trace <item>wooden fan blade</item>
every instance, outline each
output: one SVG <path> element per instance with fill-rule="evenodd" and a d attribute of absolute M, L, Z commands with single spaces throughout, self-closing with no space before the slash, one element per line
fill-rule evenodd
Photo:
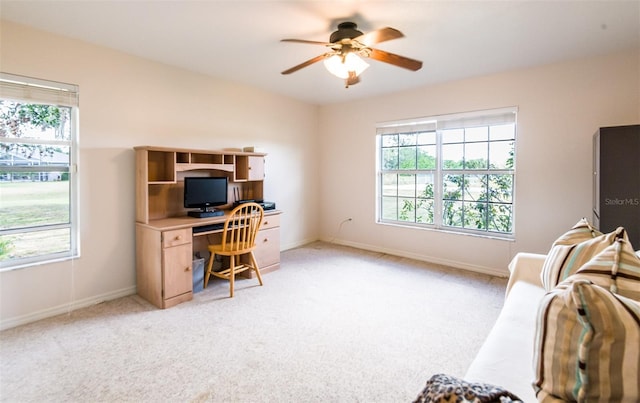
<path fill-rule="evenodd" d="M 381 29 L 367 33 L 353 39 L 355 40 L 365 45 L 366 46 L 370 46 L 382 42 L 403 37 L 404 35 L 399 31 L 390 27 L 386 27 Z"/>
<path fill-rule="evenodd" d="M 282 72 L 283 75 L 290 74 L 301 69 L 319 61 L 322 60 L 330 55 L 330 53 L 326 53 L 321 55 L 320 55 L 306 61 Z"/>
<path fill-rule="evenodd" d="M 333 44 L 329 42 L 312 41 L 310 40 L 292 39 L 282 39 L 281 42 L 291 42 L 298 43 L 311 44 L 329 46 Z"/>
<path fill-rule="evenodd" d="M 380 50 L 376 49 L 371 49 L 369 56 L 372 59 L 387 63 L 400 67 L 414 71 L 420 70 L 422 66 L 422 62 L 417 60 Z"/>

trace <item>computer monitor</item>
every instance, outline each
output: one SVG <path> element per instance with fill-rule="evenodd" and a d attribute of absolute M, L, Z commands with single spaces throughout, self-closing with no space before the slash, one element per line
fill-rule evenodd
<path fill-rule="evenodd" d="M 184 208 L 198 208 L 200 212 L 210 212 L 210 208 L 227 204 L 228 181 L 228 177 L 184 177 Z M 188 215 L 193 215 L 191 211 Z"/>

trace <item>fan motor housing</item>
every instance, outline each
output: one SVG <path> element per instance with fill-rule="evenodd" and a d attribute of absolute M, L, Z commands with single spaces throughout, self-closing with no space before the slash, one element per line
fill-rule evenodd
<path fill-rule="evenodd" d="M 340 41 L 344 39 L 352 39 L 357 37 L 363 35 L 363 33 L 357 29 L 357 24 L 350 22 L 343 22 L 338 25 L 338 30 L 334 32 L 330 35 L 330 42 L 335 43 Z"/>

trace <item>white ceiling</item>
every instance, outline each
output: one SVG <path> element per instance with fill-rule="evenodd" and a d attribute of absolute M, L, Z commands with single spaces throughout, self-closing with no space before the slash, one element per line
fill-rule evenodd
<path fill-rule="evenodd" d="M 319 105 L 347 101 L 445 81 L 606 53 L 640 46 L 640 1 L 423 1 L 357 0 L 311 1 L 235 0 L 165 1 L 105 1 L 87 0 L 65 1 L 22 1 L 0 0 L 0 16 L 4 19 L 116 49 L 146 58 L 224 79 L 247 84 Z M 357 85 L 345 89 L 342 81 L 327 72 L 321 62 L 284 77 L 280 72 L 324 52 L 324 46 L 279 42 L 284 38 L 292 38 L 326 41 L 341 21 L 354 21 L 365 32 L 389 26 L 402 31 L 405 37 L 376 45 L 380 49 L 423 61 L 423 69 L 414 72 L 372 60 Z"/>

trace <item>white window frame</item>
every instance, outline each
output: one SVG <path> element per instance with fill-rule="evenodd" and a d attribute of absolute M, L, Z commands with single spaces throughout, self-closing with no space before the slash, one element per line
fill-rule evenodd
<path fill-rule="evenodd" d="M 376 223 L 380 224 L 429 229 L 464 234 L 469 234 L 502 239 L 515 239 L 515 181 L 516 173 L 515 154 L 517 135 L 517 107 L 502 108 L 435 116 L 406 120 L 378 123 L 376 133 Z M 445 203 L 443 185 L 444 177 L 449 174 L 510 175 L 512 180 L 511 205 L 511 232 L 494 231 L 489 229 L 478 229 L 444 225 L 443 211 Z M 459 129 L 506 124 L 514 124 L 513 151 L 513 167 L 509 169 L 490 169 L 471 170 L 467 169 L 453 170 L 444 168 L 442 159 L 443 131 L 450 129 Z M 383 174 L 416 174 L 433 175 L 434 200 L 433 223 L 424 223 L 407 220 L 383 218 Z M 383 135 L 403 133 L 435 133 L 435 167 L 431 169 L 418 169 L 412 170 L 400 169 L 383 169 L 383 148 L 382 139 Z M 396 194 L 396 199 L 400 200 L 402 196 Z"/>
<path fill-rule="evenodd" d="M 69 84 L 0 72 L 0 99 L 37 104 L 46 104 L 67 107 L 71 107 L 70 125 L 71 137 L 69 141 L 63 140 L 32 139 L 26 138 L 0 138 L 0 142 L 5 143 L 34 144 L 69 147 L 69 165 L 68 169 L 69 177 L 69 223 L 56 224 L 16 229 L 0 229 L 0 234 L 7 235 L 65 228 L 70 228 L 70 246 L 68 250 L 60 252 L 44 254 L 37 256 L 0 261 L 0 272 L 31 266 L 76 258 L 80 256 L 78 166 L 79 134 L 79 89 L 77 85 Z M 47 171 L 46 167 L 38 166 L 38 171 Z M 22 172 L 23 168 L 14 169 Z M 10 172 L 12 168 L 4 167 Z"/>

